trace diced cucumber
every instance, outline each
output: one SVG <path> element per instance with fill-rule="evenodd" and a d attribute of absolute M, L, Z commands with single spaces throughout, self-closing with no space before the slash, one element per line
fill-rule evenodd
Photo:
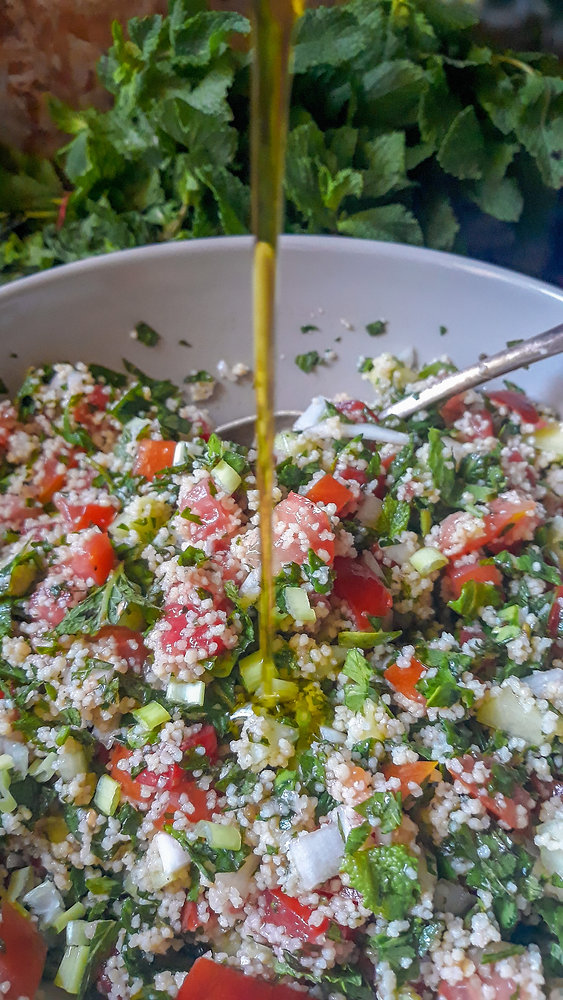
<path fill-rule="evenodd" d="M 70 737 L 58 751 L 56 763 L 56 769 L 61 778 L 65 781 L 70 781 L 79 775 L 87 772 L 87 763 L 83 748 L 74 738 Z"/>
<path fill-rule="evenodd" d="M 196 828 L 198 833 L 206 839 L 209 846 L 215 849 L 221 849 L 237 851 L 240 850 L 242 841 L 239 828 L 234 826 L 215 823 L 208 821 L 200 821 Z"/>
<path fill-rule="evenodd" d="M 68 946 L 65 951 L 54 981 L 54 984 L 70 994 L 75 995 L 79 992 L 88 961 L 90 950 L 90 946 Z"/>
<path fill-rule="evenodd" d="M 298 587 L 286 587 L 284 591 L 284 597 L 287 610 L 294 620 L 306 623 L 316 621 L 316 615 L 314 609 L 311 608 L 308 595 L 304 590 Z"/>
<path fill-rule="evenodd" d="M 263 657 L 261 651 L 257 651 L 242 659 L 239 664 L 240 673 L 244 686 L 249 693 L 255 692 L 262 683 L 263 675 Z"/>
<path fill-rule="evenodd" d="M 220 460 L 211 472 L 211 477 L 219 488 L 226 494 L 230 496 L 240 485 L 242 480 L 239 474 L 225 460 Z"/>
<path fill-rule="evenodd" d="M 488 692 L 483 702 L 476 712 L 478 721 L 482 724 L 493 729 L 506 732 L 510 735 L 521 739 L 531 746 L 538 746 L 550 742 L 555 734 L 559 735 L 559 731 L 562 727 L 560 722 L 553 733 L 545 733 L 543 727 L 545 720 L 545 714 L 539 709 L 536 700 L 530 697 L 520 698 L 510 685 L 505 684 L 501 687 Z"/>
<path fill-rule="evenodd" d="M 93 926 L 90 922 L 77 918 L 70 919 L 66 926 L 66 945 L 71 946 L 88 945 L 90 940 L 87 931 Z"/>
<path fill-rule="evenodd" d="M 151 731 L 167 722 L 172 718 L 169 713 L 159 702 L 153 701 L 133 711 L 132 714 L 144 730 Z"/>
<path fill-rule="evenodd" d="M 439 549 L 432 547 L 426 547 L 416 551 L 410 558 L 409 561 L 413 567 L 421 576 L 425 577 L 447 565 L 448 560 Z"/>
<path fill-rule="evenodd" d="M 273 704 L 281 702 L 292 701 L 299 697 L 299 688 L 294 682 L 281 679 L 277 677 L 271 678 L 271 693 L 266 695 L 261 684 L 256 691 L 259 699 Z"/>
<path fill-rule="evenodd" d="M 55 920 L 52 925 L 53 929 L 59 934 L 73 922 L 79 922 L 80 918 L 83 917 L 86 911 L 85 907 L 79 900 Z M 67 937 L 67 944 L 74 943 L 68 941 L 68 934 Z"/>
<path fill-rule="evenodd" d="M 160 498 L 150 495 L 135 497 L 123 510 L 108 529 L 110 535 L 117 544 L 126 540 L 132 531 L 136 534 L 140 542 L 147 543 L 151 541 L 162 526 L 167 522 L 171 515 L 173 509 Z"/>
<path fill-rule="evenodd" d="M 119 803 L 121 795 L 121 787 L 117 781 L 105 773 L 99 778 L 93 800 L 95 806 L 103 813 L 108 816 L 113 816 Z"/>

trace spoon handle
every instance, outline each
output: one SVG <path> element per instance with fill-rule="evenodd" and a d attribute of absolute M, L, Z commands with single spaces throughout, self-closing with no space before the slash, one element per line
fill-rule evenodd
<path fill-rule="evenodd" d="M 514 370 L 563 352 L 563 322 L 540 335 L 520 342 L 461 371 L 447 375 L 437 383 L 415 394 L 406 396 L 383 411 L 380 416 L 392 415 L 403 418 L 454 395 Z"/>

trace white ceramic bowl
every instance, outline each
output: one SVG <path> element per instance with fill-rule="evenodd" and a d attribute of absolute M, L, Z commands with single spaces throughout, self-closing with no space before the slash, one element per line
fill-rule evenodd
<path fill-rule="evenodd" d="M 538 333 L 563 320 L 563 292 L 529 278 L 466 258 L 399 245 L 328 237 L 286 237 L 282 240 L 280 303 L 278 333 L 277 407 L 299 410 L 314 394 L 367 393 L 357 371 L 358 356 L 388 351 L 396 354 L 414 345 L 422 362 L 447 352 L 458 365 L 469 364 L 481 352 L 491 353 L 504 347 L 505 341 Z M 124 356 L 152 375 L 180 382 L 193 368 L 215 371 L 218 360 L 252 362 L 251 311 L 251 239 L 244 237 L 185 242 L 142 248 L 91 259 L 19 281 L 0 291 L 0 373 L 11 389 L 15 389 L 27 365 L 56 360 L 86 360 L 119 367 Z M 558 405 L 563 390 L 563 357 L 544 361 L 516 377 L 531 395 Z M 217 423 L 254 412 L 250 378 L 235 385 L 223 381 L 209 409 Z M 295 355 L 317 348 L 321 354 L 327 347 L 336 351 L 337 359 L 307 375 L 294 364 Z M 148 348 L 130 338 L 131 329 L 143 319 L 163 335 L 157 347 Z M 388 322 L 385 336 L 369 337 L 365 325 L 380 318 Z M 304 325 L 316 325 L 320 331 L 301 333 Z M 191 349 L 179 344 L 181 338 L 192 343 Z"/>

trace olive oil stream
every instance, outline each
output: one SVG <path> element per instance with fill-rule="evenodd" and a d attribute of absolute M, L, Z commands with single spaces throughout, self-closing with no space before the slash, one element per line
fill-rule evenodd
<path fill-rule="evenodd" d="M 259 600 L 259 636 L 262 659 L 262 692 L 265 699 L 271 698 L 275 671 L 273 660 L 274 613 L 274 592 L 272 555 L 273 473 L 274 422 L 275 326 L 277 243 L 283 215 L 283 185 L 289 104 L 292 37 L 295 24 L 304 11 L 305 0 L 253 0 L 254 56 L 251 115 L 251 163 L 252 225 L 255 238 L 253 272 L 253 306 L 257 455 L 261 556 L 261 584 Z"/>

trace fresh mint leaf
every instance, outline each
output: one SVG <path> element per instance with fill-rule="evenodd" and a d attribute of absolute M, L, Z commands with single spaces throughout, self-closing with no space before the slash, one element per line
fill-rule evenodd
<path fill-rule="evenodd" d="M 485 584 L 472 579 L 463 584 L 459 598 L 448 602 L 448 606 L 463 618 L 470 619 L 476 618 L 482 608 L 489 606 L 495 608 L 500 607 L 503 602 L 502 592 L 492 584 Z"/>
<path fill-rule="evenodd" d="M 156 346 L 161 339 L 161 336 L 155 329 L 145 322 L 140 322 L 135 325 L 136 339 L 143 344 L 150 347 Z"/>
<path fill-rule="evenodd" d="M 386 834 L 400 826 L 403 817 L 401 793 L 377 792 L 355 808 L 358 813 L 367 819 L 372 826 L 376 826 L 381 834 Z"/>
<path fill-rule="evenodd" d="M 373 672 L 368 662 L 358 649 L 350 649 L 342 669 L 342 674 L 348 678 L 352 683 L 346 685 L 344 698 L 346 706 L 353 711 L 359 711 L 363 706 L 370 692 L 370 683 L 373 676 Z"/>
<path fill-rule="evenodd" d="M 393 543 L 407 529 L 410 516 L 410 507 L 408 502 L 395 499 L 389 492 L 385 497 L 382 506 L 377 522 L 376 529 L 380 536 L 380 545 L 384 546 Z"/>
<path fill-rule="evenodd" d="M 94 635 L 105 625 L 118 625 L 126 612 L 137 609 L 141 612 L 147 624 L 153 624 L 161 614 L 161 610 L 141 588 L 127 577 L 122 564 L 111 572 L 106 583 L 95 589 L 80 603 L 69 610 L 54 631 L 56 636 L 81 634 Z"/>
<path fill-rule="evenodd" d="M 366 325 L 366 330 L 370 336 L 374 337 L 382 335 L 386 333 L 387 327 L 387 322 L 383 320 L 377 320 Z"/>
<path fill-rule="evenodd" d="M 344 856 L 341 871 L 348 876 L 349 884 L 361 894 L 365 906 L 375 914 L 384 916 L 387 920 L 404 920 L 421 892 L 417 877 L 417 862 L 402 845 L 372 847 L 367 850 L 359 850 L 354 854 Z"/>
<path fill-rule="evenodd" d="M 320 365 L 325 363 L 317 350 L 311 350 L 311 351 L 295 356 L 295 363 L 304 373 L 311 373 Z"/>

